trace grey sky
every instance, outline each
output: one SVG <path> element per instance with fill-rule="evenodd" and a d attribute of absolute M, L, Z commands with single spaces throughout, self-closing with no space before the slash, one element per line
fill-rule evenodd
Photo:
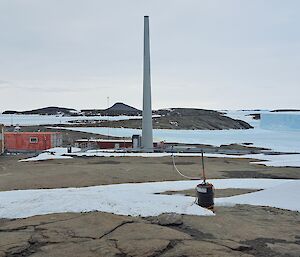
<path fill-rule="evenodd" d="M 13 109 L 22 110 L 47 106 L 61 106 L 77 108 L 103 108 L 107 106 L 106 100 L 109 95 L 111 103 L 121 101 L 140 108 L 142 104 L 142 61 L 143 15 L 150 15 L 152 81 L 153 107 L 190 107 L 220 109 L 259 108 L 300 108 L 300 32 L 300 1 L 252 0 L 205 0 L 153 0 L 149 1 L 137 0 L 0 0 L 0 110 Z"/>

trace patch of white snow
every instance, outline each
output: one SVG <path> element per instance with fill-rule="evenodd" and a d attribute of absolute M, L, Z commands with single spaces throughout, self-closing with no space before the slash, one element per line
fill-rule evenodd
<path fill-rule="evenodd" d="M 53 213 L 76 212 L 102 211 L 121 215 L 144 216 L 142 217 L 155 216 L 164 213 L 173 212 L 181 214 L 198 215 L 215 215 L 210 211 L 200 207 L 194 203 L 195 198 L 181 195 L 172 195 L 156 194 L 167 191 L 177 191 L 191 189 L 195 187 L 201 181 L 167 181 L 163 182 L 137 183 L 108 185 L 77 188 L 45 189 L 31 190 L 17 190 L 0 192 L 0 218 L 20 218 Z M 241 203 L 274 207 L 300 211 L 300 180 L 258 179 L 218 179 L 209 181 L 218 189 L 231 188 L 266 189 L 262 191 L 226 198 L 216 199 L 217 205 L 231 205 Z"/>

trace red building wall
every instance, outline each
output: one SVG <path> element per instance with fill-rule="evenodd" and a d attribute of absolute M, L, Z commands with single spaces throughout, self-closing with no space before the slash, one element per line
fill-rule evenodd
<path fill-rule="evenodd" d="M 8 151 L 42 151 L 53 147 L 53 142 L 52 137 L 56 135 L 58 133 L 48 132 L 6 132 L 5 134 L 4 132 L 5 149 Z"/>
<path fill-rule="evenodd" d="M 97 142 L 98 147 L 101 149 L 110 149 L 117 148 L 116 146 L 120 145 L 119 146 L 119 148 L 131 148 L 132 146 L 132 142 L 126 142 L 122 141 L 116 142 L 108 142 L 110 141 L 105 142 L 101 141 L 103 142 Z"/>

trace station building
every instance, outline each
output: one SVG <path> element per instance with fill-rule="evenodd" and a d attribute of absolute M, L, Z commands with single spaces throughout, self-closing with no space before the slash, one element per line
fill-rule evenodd
<path fill-rule="evenodd" d="M 50 148 L 62 146 L 62 134 L 58 132 L 6 132 L 1 135 L 4 135 L 4 147 L 5 151 L 12 152 L 39 152 Z"/>

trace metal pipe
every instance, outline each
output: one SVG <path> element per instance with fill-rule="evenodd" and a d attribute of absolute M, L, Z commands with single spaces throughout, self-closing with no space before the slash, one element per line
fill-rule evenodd
<path fill-rule="evenodd" d="M 204 164 L 204 154 L 202 149 L 201 151 L 202 165 L 202 172 L 203 182 L 206 183 L 206 178 Z"/>

